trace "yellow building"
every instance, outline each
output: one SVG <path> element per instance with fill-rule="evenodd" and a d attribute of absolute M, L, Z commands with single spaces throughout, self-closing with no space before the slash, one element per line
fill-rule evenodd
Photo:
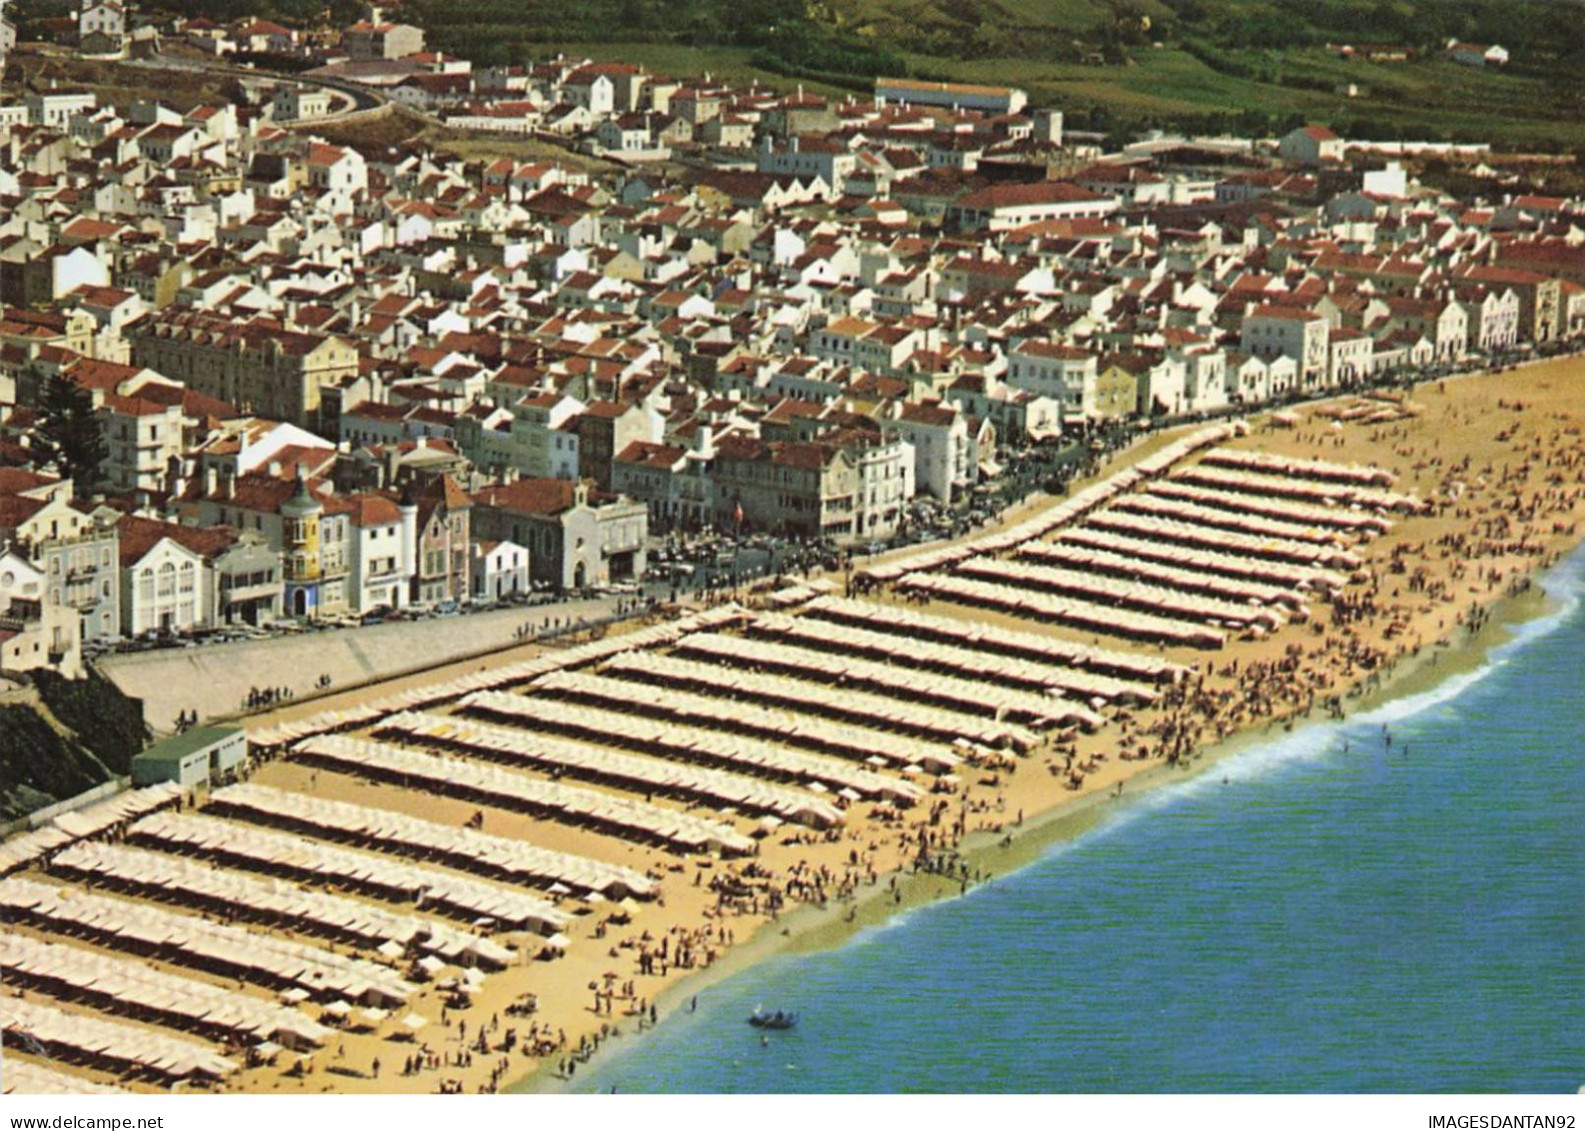
<path fill-rule="evenodd" d="M 322 571 L 320 526 L 324 506 L 310 493 L 305 475 L 300 467 L 296 493 L 281 506 L 283 550 L 283 575 L 285 583 L 285 611 L 288 616 L 307 618 L 314 616 L 320 602 Z"/>
<path fill-rule="evenodd" d="M 1135 373 L 1119 364 L 1103 364 L 1097 375 L 1094 412 L 1100 419 L 1112 419 L 1132 416 L 1137 412 L 1139 380 Z"/>

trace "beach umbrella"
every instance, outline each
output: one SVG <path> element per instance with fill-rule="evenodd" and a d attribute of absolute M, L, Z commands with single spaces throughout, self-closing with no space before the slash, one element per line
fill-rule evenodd
<path fill-rule="evenodd" d="M 409 1012 L 402 1020 L 401 1024 L 409 1031 L 416 1032 L 426 1027 L 429 1023 L 427 1019 L 415 1012 Z"/>
<path fill-rule="evenodd" d="M 553 895 L 562 896 L 571 894 L 571 889 L 560 882 L 556 882 L 548 889 L 549 893 Z"/>

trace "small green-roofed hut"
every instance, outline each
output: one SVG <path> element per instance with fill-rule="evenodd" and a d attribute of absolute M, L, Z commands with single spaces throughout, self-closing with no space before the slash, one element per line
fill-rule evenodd
<path fill-rule="evenodd" d="M 196 728 L 158 742 L 132 759 L 131 774 L 135 787 L 172 781 L 185 789 L 201 784 L 240 765 L 246 759 L 247 741 L 243 728 L 231 726 L 209 726 Z"/>

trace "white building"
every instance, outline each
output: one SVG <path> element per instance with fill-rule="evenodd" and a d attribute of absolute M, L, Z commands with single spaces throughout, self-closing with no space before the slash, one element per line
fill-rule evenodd
<path fill-rule="evenodd" d="M 896 534 L 908 503 L 915 495 L 916 453 L 911 442 L 895 437 L 871 444 L 852 452 L 858 479 L 854 535 L 860 541 L 886 541 Z"/>
<path fill-rule="evenodd" d="M 925 490 L 941 502 L 950 502 L 971 484 L 974 470 L 971 452 L 973 442 L 966 414 L 949 405 L 937 402 L 917 403 L 898 404 L 885 424 L 888 433 L 898 436 L 912 446 L 915 458 L 915 490 Z"/>
<path fill-rule="evenodd" d="M 477 540 L 473 544 L 471 567 L 471 581 L 472 595 L 475 600 L 503 600 L 513 595 L 530 591 L 529 550 L 510 541 Z"/>
<path fill-rule="evenodd" d="M 1368 171 L 1363 176 L 1362 191 L 1368 195 L 1378 197 L 1404 198 L 1407 194 L 1408 184 L 1406 172 L 1400 162 L 1394 161 L 1388 163 L 1383 169 Z"/>
<path fill-rule="evenodd" d="M 288 83 L 279 89 L 272 100 L 272 115 L 275 121 L 302 121 L 326 117 L 330 112 L 332 99 L 328 91 Z"/>
<path fill-rule="evenodd" d="M 579 435 L 572 423 L 586 406 L 578 399 L 558 393 L 543 393 L 521 399 L 512 406 L 513 419 L 511 433 L 514 465 L 523 476 L 535 478 L 577 479 L 579 475 Z"/>
<path fill-rule="evenodd" d="M 108 455 L 101 471 L 112 486 L 119 491 L 161 491 L 167 488 L 167 476 L 173 464 L 179 468 L 184 449 L 184 414 L 180 402 L 162 403 L 133 396 L 106 394 L 99 415 Z"/>
<path fill-rule="evenodd" d="M 981 111 L 997 115 L 1018 114 L 1028 103 L 1027 93 L 1019 88 L 991 85 L 936 82 L 897 78 L 877 77 L 874 83 L 874 98 L 879 105 L 891 102 Z"/>
<path fill-rule="evenodd" d="M 965 230 L 1005 231 L 1048 220 L 1100 218 L 1117 212 L 1118 204 L 1112 197 L 1100 195 L 1069 182 L 1045 181 L 1036 183 L 999 184 L 980 189 L 953 202 L 947 209 L 948 220 Z"/>
<path fill-rule="evenodd" d="M 152 633 L 168 634 L 189 632 L 205 626 L 203 618 L 211 603 L 202 589 L 206 576 L 201 556 L 168 536 L 156 536 L 151 546 L 147 539 L 129 536 L 125 522 L 120 546 L 121 562 L 121 632 L 130 639 Z"/>
<path fill-rule="evenodd" d="M 367 170 L 364 158 L 354 149 L 316 143 L 311 145 L 306 162 L 311 186 L 323 192 L 359 193 L 367 188 Z"/>
<path fill-rule="evenodd" d="M 1141 416 L 1163 413 L 1176 414 L 1188 411 L 1187 380 L 1187 367 L 1181 354 L 1169 353 L 1139 373 L 1136 403 Z"/>
<path fill-rule="evenodd" d="M 0 552 L 0 673 L 50 668 L 72 679 L 82 675 L 81 640 L 81 621 L 76 610 L 51 598 L 46 590 L 45 573 L 14 550 Z"/>
<path fill-rule="evenodd" d="M 1312 311 L 1278 306 L 1260 306 L 1249 312 L 1244 318 L 1241 341 L 1242 352 L 1266 359 L 1282 356 L 1290 357 L 1298 364 L 1301 386 L 1306 390 L 1318 388 L 1328 379 L 1330 370 L 1329 341 L 1330 326 L 1325 317 Z"/>
<path fill-rule="evenodd" d="M 610 77 L 593 67 L 579 69 L 569 75 L 562 88 L 563 96 L 568 103 L 585 109 L 598 116 L 611 115 L 615 110 L 615 85 Z"/>
<path fill-rule="evenodd" d="M 1052 399 L 1059 404 L 1064 415 L 1091 417 L 1096 414 L 1097 358 L 1093 353 L 1079 348 L 1043 341 L 1023 341 L 1009 355 L 1006 382 L 1009 386 Z"/>
<path fill-rule="evenodd" d="M 1520 308 L 1519 297 L 1510 287 L 1500 291 L 1483 287 L 1470 287 L 1460 290 L 1459 302 L 1465 311 L 1469 344 L 1479 350 L 1486 352 L 1509 349 L 1517 343 Z"/>
<path fill-rule="evenodd" d="M 80 288 L 106 288 L 110 282 L 109 270 L 89 245 L 69 247 L 57 245 L 42 252 L 24 268 L 23 278 L 29 300 L 35 302 L 58 301 Z"/>
<path fill-rule="evenodd" d="M 80 11 L 78 17 L 78 29 L 79 41 L 85 40 L 91 35 L 97 34 L 118 40 L 125 34 L 126 28 L 125 12 L 118 0 L 89 0 Z"/>
<path fill-rule="evenodd" d="M 96 97 L 93 93 L 43 93 L 31 92 L 26 95 L 25 102 L 27 109 L 28 124 L 45 126 L 66 130 L 73 115 L 90 112 L 97 106 Z"/>
<path fill-rule="evenodd" d="M 1331 329 L 1329 335 L 1329 382 L 1332 387 L 1346 387 L 1361 381 L 1372 372 L 1374 341 L 1369 335 L 1360 330 L 1345 327 Z"/>
<path fill-rule="evenodd" d="M 838 194 L 844 191 L 846 180 L 858 165 L 858 155 L 836 140 L 824 137 L 796 135 L 790 138 L 784 148 L 778 148 L 768 134 L 763 137 L 758 158 L 758 171 L 776 176 L 791 176 L 806 180 L 817 177 Z"/>
<path fill-rule="evenodd" d="M 1463 65 L 1481 68 L 1507 65 L 1511 53 L 1499 45 L 1487 45 L 1449 40 L 1447 48 L 1448 54 L 1452 61 Z"/>
<path fill-rule="evenodd" d="M 1182 365 L 1184 380 L 1184 409 L 1195 412 L 1210 411 L 1226 407 L 1230 394 L 1227 381 L 1226 353 L 1203 343 L 1170 351 L 1168 356 Z"/>
<path fill-rule="evenodd" d="M 1391 312 L 1389 327 L 1396 329 L 1404 329 L 1423 334 L 1433 342 L 1436 360 L 1447 362 L 1461 360 L 1467 351 L 1469 336 L 1469 320 L 1467 310 L 1457 301 L 1438 299 L 1423 299 L 1408 297 L 1393 297 L 1386 301 Z"/>
<path fill-rule="evenodd" d="M 381 495 L 359 494 L 348 499 L 348 592 L 353 610 L 362 614 L 380 608 L 399 609 L 409 606 L 417 552 L 417 506 L 410 503 L 399 504 Z"/>
<path fill-rule="evenodd" d="M 1315 166 L 1323 163 L 1342 160 L 1345 149 L 1343 140 L 1327 126 L 1311 125 L 1292 130 L 1279 141 L 1279 156 L 1284 160 L 1295 164 Z"/>

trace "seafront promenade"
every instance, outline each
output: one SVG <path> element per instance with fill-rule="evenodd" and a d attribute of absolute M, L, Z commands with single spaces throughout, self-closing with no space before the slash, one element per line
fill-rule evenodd
<path fill-rule="evenodd" d="M 204 720 L 241 712 L 251 689 L 291 689 L 294 699 L 305 699 L 326 690 L 339 691 L 510 648 L 521 643 L 520 630 L 529 625 L 539 634 L 557 633 L 581 622 L 595 623 L 611 618 L 620 598 L 603 597 L 536 606 L 513 606 L 461 616 L 409 620 L 275 636 L 267 639 L 116 655 L 99 661 L 98 667 L 127 694 L 143 700 L 146 722 L 157 730 L 172 730 L 179 712 L 195 712 Z M 325 689 L 317 685 L 321 675 L 329 677 Z"/>

